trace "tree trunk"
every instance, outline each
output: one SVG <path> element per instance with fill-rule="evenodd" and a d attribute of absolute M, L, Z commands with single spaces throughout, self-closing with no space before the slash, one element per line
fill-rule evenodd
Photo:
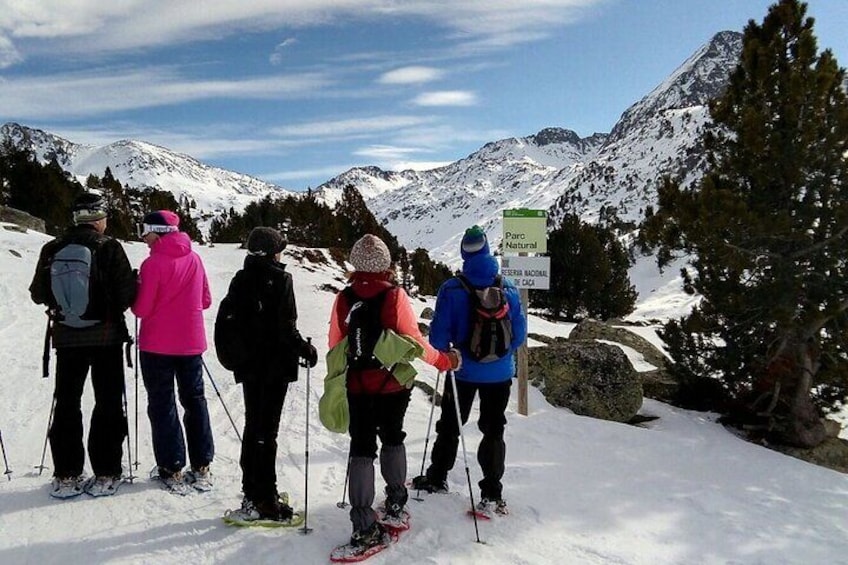
<path fill-rule="evenodd" d="M 788 411 L 786 418 L 778 431 L 781 442 L 793 446 L 804 448 L 812 448 L 823 442 L 827 436 L 824 423 L 811 399 L 811 392 L 813 379 L 814 363 L 811 346 L 807 345 L 799 347 L 798 361 L 794 373 L 794 381 L 787 389 L 791 395 L 788 399 Z"/>

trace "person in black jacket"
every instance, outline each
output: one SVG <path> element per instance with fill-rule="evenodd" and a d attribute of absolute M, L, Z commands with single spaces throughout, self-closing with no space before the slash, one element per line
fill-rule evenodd
<path fill-rule="evenodd" d="M 56 351 L 56 382 L 54 396 L 55 405 L 49 437 L 54 467 L 52 497 L 67 498 L 85 491 L 96 496 L 114 494 L 122 475 L 122 445 L 128 429 L 123 407 L 124 382 L 122 344 L 130 340 L 123 314 L 135 299 L 137 280 L 122 245 L 116 240 L 104 234 L 107 224 L 107 209 L 103 198 L 94 193 L 84 193 L 74 201 L 72 208 L 74 224 L 62 236 L 43 245 L 30 289 L 32 301 L 47 306 L 52 325 L 52 344 Z M 56 254 L 74 243 L 84 253 L 90 251 L 90 267 L 87 278 L 89 291 L 80 295 L 88 302 L 84 312 L 74 320 L 75 315 L 64 312 L 54 293 L 51 269 L 62 263 L 55 261 Z M 84 457 L 81 399 L 88 370 L 91 370 L 95 400 L 88 438 L 89 457 L 94 477 L 88 480 L 83 477 Z"/>
<path fill-rule="evenodd" d="M 280 418 L 289 383 L 297 380 L 299 359 L 303 359 L 312 368 L 317 362 L 317 351 L 312 344 L 303 339 L 296 326 L 297 312 L 291 275 L 279 261 L 287 240 L 276 230 L 268 227 L 256 227 L 249 234 L 244 268 L 237 272 L 230 284 L 228 294 L 237 311 L 249 313 L 250 325 L 244 329 L 250 334 L 250 361 L 234 371 L 235 380 L 243 385 L 245 420 L 240 461 L 244 497 L 240 509 L 228 512 L 231 518 L 244 521 L 259 520 L 289 521 L 293 519 L 293 510 L 280 496 L 277 490 L 275 466 Z"/>

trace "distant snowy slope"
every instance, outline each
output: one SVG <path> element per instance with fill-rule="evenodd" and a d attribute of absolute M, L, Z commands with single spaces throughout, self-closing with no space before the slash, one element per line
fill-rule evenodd
<path fill-rule="evenodd" d="M 419 172 L 416 179 L 374 196 L 366 202 L 373 213 L 409 249 L 424 247 L 437 261 L 456 262 L 458 242 L 464 229 L 476 223 L 484 226 L 496 244 L 499 239 L 500 214 L 504 208 L 525 207 L 547 209 L 559 194 L 552 186 L 559 171 L 579 169 L 586 160 L 591 160 L 606 137 L 598 134 L 582 139 L 572 131 L 550 127 L 533 136 L 506 139 L 486 144 L 478 151 L 461 160 L 441 168 Z"/>
<path fill-rule="evenodd" d="M 196 203 L 198 219 L 232 209 L 241 210 L 249 203 L 269 194 L 292 194 L 279 187 L 250 176 L 207 165 L 189 156 L 171 151 L 165 148 L 141 141 L 124 140 L 99 147 L 77 144 L 46 132 L 12 123 L 0 126 L 0 140 L 9 139 L 18 146 L 31 150 L 42 163 L 55 158 L 60 165 L 82 183 L 91 174 L 102 177 L 107 167 L 123 185 L 134 188 L 154 188 L 171 192 L 178 201 L 183 197 Z"/>

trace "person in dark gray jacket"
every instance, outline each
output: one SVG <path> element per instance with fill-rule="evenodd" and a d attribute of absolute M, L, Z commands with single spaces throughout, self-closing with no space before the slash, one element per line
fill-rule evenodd
<path fill-rule="evenodd" d="M 74 201 L 72 208 L 74 224 L 61 236 L 47 243 L 42 248 L 30 290 L 32 301 L 47 306 L 52 328 L 52 344 L 56 351 L 56 379 L 53 416 L 49 437 L 54 466 L 52 497 L 61 498 L 73 497 L 85 491 L 95 496 L 114 494 L 122 478 L 122 445 L 128 429 L 123 407 L 124 384 L 122 345 L 130 340 L 124 316 L 136 295 L 136 276 L 121 244 L 105 234 L 108 213 L 104 199 L 94 193 L 84 193 Z M 88 371 L 91 371 L 95 400 L 88 438 L 88 450 L 93 476 L 87 480 L 83 476 L 84 457 L 81 398 Z M 81 269 L 69 266 L 75 263 L 86 265 Z"/>

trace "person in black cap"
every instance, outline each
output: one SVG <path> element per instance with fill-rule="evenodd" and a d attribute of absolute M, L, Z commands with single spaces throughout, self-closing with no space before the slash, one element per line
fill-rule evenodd
<path fill-rule="evenodd" d="M 231 303 L 233 312 L 237 319 L 244 320 L 243 345 L 248 351 L 246 357 L 248 361 L 234 370 L 235 381 L 242 384 L 245 408 L 245 421 L 240 461 L 242 472 L 243 498 L 241 508 L 227 512 L 228 518 L 235 521 L 269 520 L 287 522 L 295 519 L 293 510 L 277 491 L 275 467 L 277 450 L 277 439 L 282 409 L 289 384 L 297 380 L 299 358 L 313 368 L 317 362 L 317 352 L 314 346 L 303 338 L 297 328 L 297 311 L 291 274 L 279 260 L 287 242 L 281 232 L 269 227 L 256 227 L 249 234 L 243 269 L 237 272 L 231 282 L 225 300 Z"/>
<path fill-rule="evenodd" d="M 47 306 L 52 325 L 52 342 L 57 358 L 53 419 L 49 434 L 54 470 L 51 497 L 68 499 L 85 491 L 94 496 L 114 494 L 122 479 L 122 445 L 128 429 L 122 403 L 124 388 L 122 345 L 130 339 L 123 314 L 135 299 L 136 278 L 122 245 L 116 240 L 104 234 L 107 226 L 107 207 L 102 197 L 95 193 L 84 193 L 72 203 L 73 225 L 60 237 L 49 242 L 42 248 L 30 290 L 32 301 Z M 81 398 L 89 369 L 91 373 L 95 400 L 88 437 L 88 450 L 93 476 L 87 481 L 83 475 L 84 457 Z"/>

